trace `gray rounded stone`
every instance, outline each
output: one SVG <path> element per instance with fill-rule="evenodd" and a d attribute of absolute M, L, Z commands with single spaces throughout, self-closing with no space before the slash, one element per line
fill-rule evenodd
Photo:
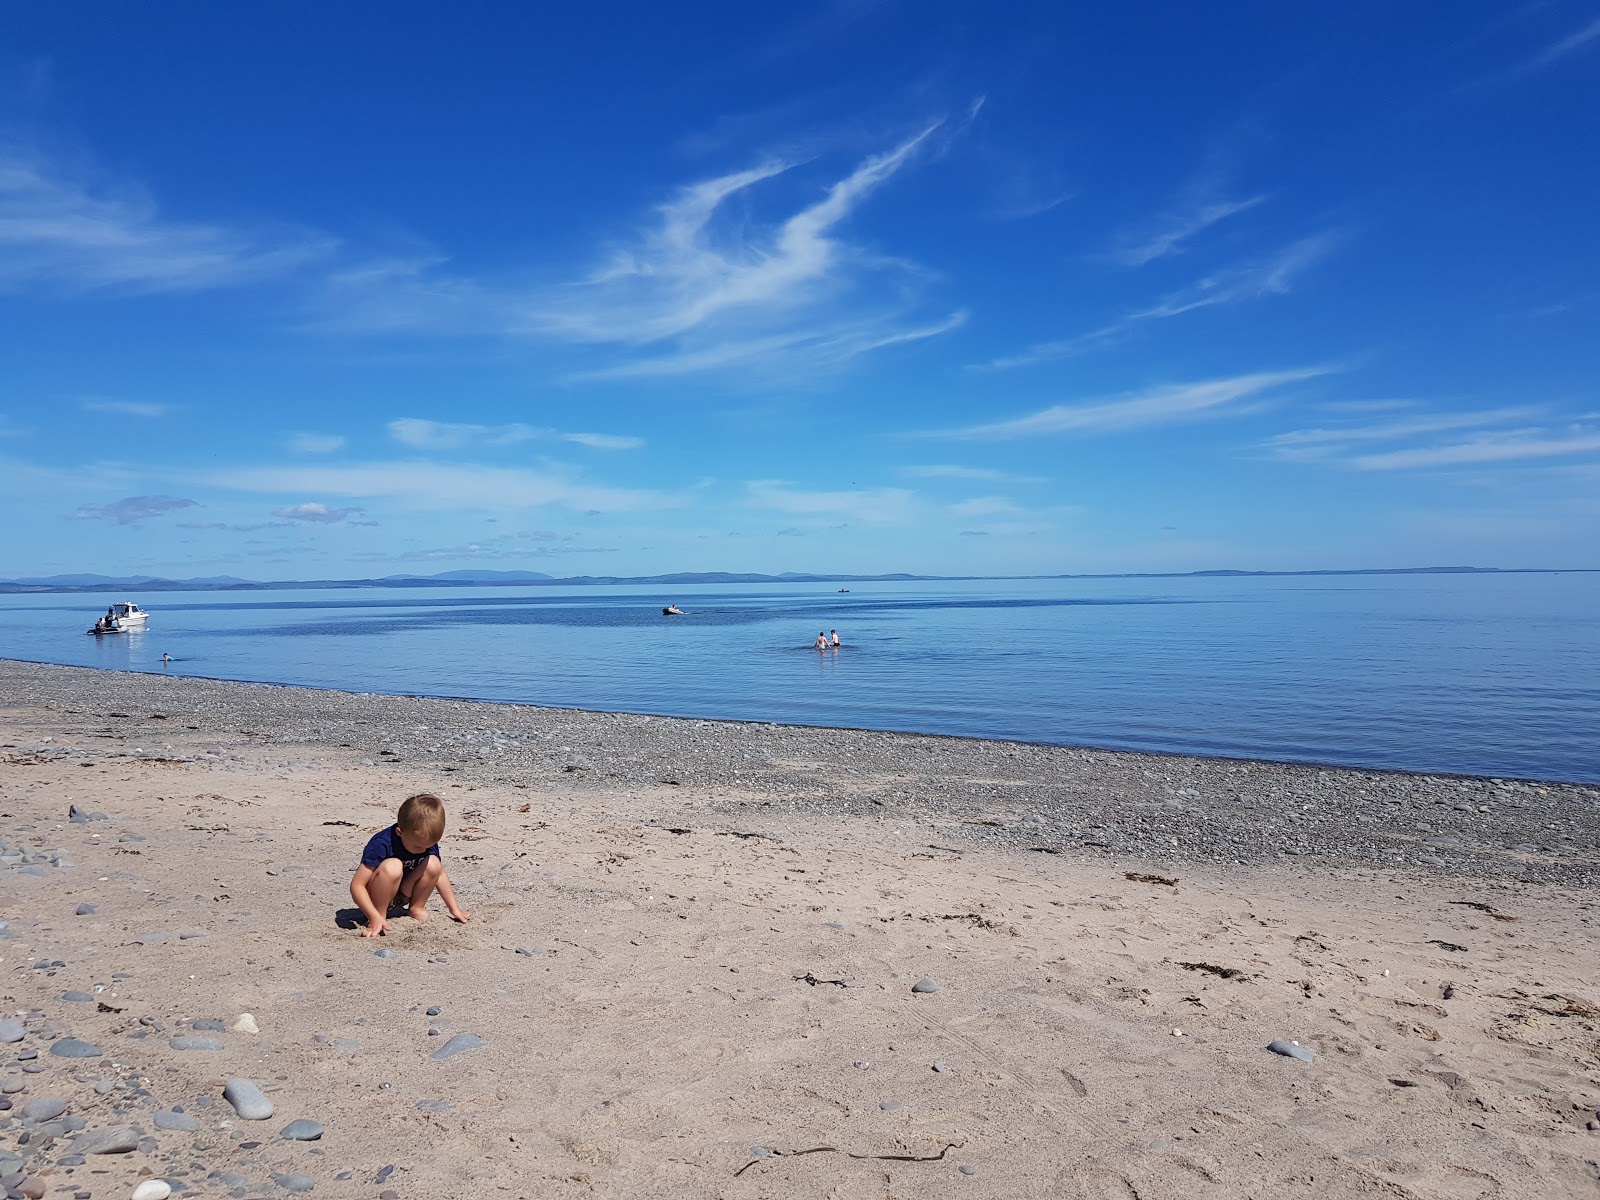
<path fill-rule="evenodd" d="M 138 1134 L 131 1128 L 123 1127 L 97 1130 L 87 1132 L 74 1143 L 74 1149 L 84 1155 L 103 1154 L 119 1154 L 130 1153 L 138 1148 L 140 1139 Z"/>
<path fill-rule="evenodd" d="M 267 1120 L 274 1114 L 274 1108 L 271 1102 L 253 1081 L 242 1077 L 229 1078 L 224 1090 L 224 1097 L 243 1120 Z"/>
<path fill-rule="evenodd" d="M 8 1019 L 0 1022 L 0 1044 L 21 1041 L 25 1035 L 25 1029 L 23 1023 L 20 1019 Z"/>
<path fill-rule="evenodd" d="M 274 1174 L 273 1179 L 281 1187 L 290 1192 L 308 1192 L 315 1189 L 315 1181 L 312 1177 L 296 1173 L 290 1174 Z"/>
<path fill-rule="evenodd" d="M 73 1037 L 59 1039 L 51 1044 L 50 1054 L 57 1057 L 78 1058 L 98 1058 L 104 1053 L 100 1047 Z"/>
<path fill-rule="evenodd" d="M 280 1138 L 285 1140 L 304 1141 L 313 1141 L 322 1139 L 325 1130 L 322 1124 L 313 1120 L 305 1119 L 296 1119 L 284 1127 L 280 1132 Z"/>
<path fill-rule="evenodd" d="M 1313 1062 L 1316 1056 L 1315 1051 L 1288 1041 L 1279 1039 L 1270 1043 L 1268 1049 L 1273 1053 L 1307 1062 Z"/>
<path fill-rule="evenodd" d="M 51 1121 L 65 1114 L 68 1108 L 67 1102 L 57 1097 L 49 1096 L 42 1096 L 24 1103 L 20 1113 L 24 1119 L 42 1122 Z"/>
<path fill-rule="evenodd" d="M 198 1119 L 187 1113 L 172 1111 L 161 1111 L 154 1114 L 153 1121 L 158 1129 L 174 1131 L 194 1132 L 200 1129 L 201 1125 Z"/>
<path fill-rule="evenodd" d="M 223 1032 L 226 1028 L 225 1022 L 221 1018 L 210 1017 L 197 1019 L 192 1022 L 191 1028 L 197 1032 Z"/>
<path fill-rule="evenodd" d="M 210 1037 L 201 1037 L 184 1035 L 175 1037 L 169 1040 L 169 1045 L 172 1049 L 182 1051 L 212 1051 L 224 1049 L 224 1044 L 221 1040 Z"/>
<path fill-rule="evenodd" d="M 484 1045 L 484 1040 L 472 1033 L 456 1033 L 430 1057 L 436 1060 L 448 1059 L 460 1053 L 478 1048 Z"/>
<path fill-rule="evenodd" d="M 62 1000 L 66 1002 L 77 1003 L 83 1003 L 94 1002 L 96 998 L 93 994 L 80 991 L 65 991 L 62 996 Z"/>
<path fill-rule="evenodd" d="M 931 994 L 939 991 L 940 985 L 931 978 L 925 977 L 920 979 L 912 986 L 911 991 L 918 994 Z"/>
<path fill-rule="evenodd" d="M 81 916 L 86 915 L 94 915 L 96 911 L 95 905 L 88 903 L 80 903 L 75 910 L 75 915 Z"/>

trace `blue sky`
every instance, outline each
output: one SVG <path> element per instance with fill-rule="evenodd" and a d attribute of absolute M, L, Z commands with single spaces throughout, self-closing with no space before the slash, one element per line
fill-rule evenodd
<path fill-rule="evenodd" d="M 1600 566 L 1600 7 L 1593 3 L 1099 4 L 832 3 L 828 5 L 375 3 L 63 3 L 8 6 L 0 70 L 0 577 L 79 571 L 290 578 L 521 568 L 563 575 L 683 570 L 1019 573 L 1436 565 Z"/>

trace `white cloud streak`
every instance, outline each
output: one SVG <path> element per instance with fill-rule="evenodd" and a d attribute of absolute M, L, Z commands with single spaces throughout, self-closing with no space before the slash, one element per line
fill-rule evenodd
<path fill-rule="evenodd" d="M 163 417 L 171 411 L 169 406 L 163 404 L 109 399 L 88 399 L 80 402 L 80 407 L 85 411 L 107 415 L 128 416 L 150 419 Z"/>
<path fill-rule="evenodd" d="M 746 500 L 753 506 L 797 516 L 845 518 L 867 524 L 879 525 L 901 523 L 911 517 L 916 495 L 908 489 L 885 488 L 844 491 L 799 490 L 780 480 L 750 481 L 746 486 Z"/>
<path fill-rule="evenodd" d="M 329 239 L 302 231 L 272 234 L 249 232 L 216 224 L 176 221 L 161 216 L 152 200 L 132 189 L 113 192 L 71 180 L 35 158 L 0 150 L 0 291 L 40 286 L 72 291 L 110 289 L 140 292 L 190 292 L 253 283 L 292 271 L 333 248 Z"/>
<path fill-rule="evenodd" d="M 1053 435 L 1112 433 L 1227 415 L 1239 400 L 1251 399 L 1278 388 L 1331 373 L 1329 366 L 1247 374 L 1218 380 L 1160 386 L 1112 398 L 1076 404 L 1061 404 L 1012 420 L 941 431 L 930 431 L 919 436 L 959 440 L 994 441 Z"/>
<path fill-rule="evenodd" d="M 1265 194 L 1238 198 L 1217 197 L 1213 185 L 1203 184 L 1190 189 L 1180 203 L 1145 230 L 1123 234 L 1109 254 L 1111 260 L 1126 267 L 1140 267 L 1158 259 L 1182 252 L 1187 242 L 1204 231 L 1229 218 L 1257 207 L 1269 198 Z"/>
<path fill-rule="evenodd" d="M 302 465 L 236 468 L 191 474 L 191 481 L 224 490 L 251 493 L 302 495 L 309 493 L 371 500 L 386 499 L 403 506 L 434 510 L 520 510 L 555 505 L 581 512 L 623 512 L 675 507 L 681 499 L 665 492 L 591 485 L 551 472 L 470 464 L 416 462 L 370 462 L 324 466 Z"/>
<path fill-rule="evenodd" d="M 128 497 L 110 504 L 81 506 L 68 518 L 76 520 L 110 520 L 122 525 L 132 524 L 174 511 L 196 506 L 197 502 L 191 499 L 160 495 L 143 495 Z"/>
<path fill-rule="evenodd" d="M 645 439 L 635 436 L 578 432 L 558 435 L 562 440 L 592 449 L 607 451 L 624 451 L 642 448 L 645 444 Z"/>
<path fill-rule="evenodd" d="M 289 440 L 289 449 L 295 453 L 319 455 L 334 453 L 344 448 L 347 439 L 343 436 L 302 432 L 296 432 Z"/>
<path fill-rule="evenodd" d="M 1534 71 L 1542 69 L 1600 42 L 1600 18 L 1596 18 L 1571 34 L 1554 42 L 1524 64 L 1522 71 Z"/>
<path fill-rule="evenodd" d="M 414 418 L 401 418 L 389 422 L 387 429 L 392 439 L 412 448 L 426 450 L 447 450 L 475 446 L 494 446 L 520 444 L 544 435 L 547 431 L 519 423 L 496 426 L 450 423 Z"/>
<path fill-rule="evenodd" d="M 1019 475 L 991 468 L 977 468 L 954 464 L 935 464 L 900 468 L 900 473 L 917 478 L 944 479 L 975 482 L 997 482 L 1027 484 L 1040 484 L 1050 482 L 1044 477 Z"/>
<path fill-rule="evenodd" d="M 1370 424 L 1311 428 L 1287 431 L 1267 439 L 1261 445 L 1275 457 L 1288 460 L 1310 461 L 1341 457 L 1360 444 L 1387 441 L 1397 441 L 1422 435 L 1495 425 L 1527 418 L 1534 410 L 1524 407 L 1491 410 L 1432 414 Z"/>
<path fill-rule="evenodd" d="M 272 515 L 284 520 L 317 524 L 333 524 L 347 521 L 350 517 L 363 514 L 365 510 L 359 507 L 331 507 L 319 502 L 309 502 L 296 505 L 283 507 L 273 510 Z"/>
<path fill-rule="evenodd" d="M 577 372 L 579 379 L 628 379 L 749 370 L 752 365 L 780 370 L 831 369 L 873 351 L 937 336 L 960 325 L 966 314 L 928 315 L 920 297 L 928 275 L 914 266 L 845 240 L 838 230 L 870 197 L 911 163 L 943 122 L 932 124 L 888 151 L 869 157 L 826 188 L 820 198 L 771 223 L 750 216 L 780 177 L 792 177 L 802 164 L 778 159 L 689 185 L 656 210 L 655 221 L 583 278 L 561 286 L 505 286 L 444 275 L 441 260 L 420 258 L 371 264 L 333 276 L 326 302 L 335 329 L 470 334 L 618 349 L 622 361 Z"/>
<path fill-rule="evenodd" d="M 1567 456 L 1600 451 L 1600 432 L 1583 431 L 1554 436 L 1535 429 L 1509 432 L 1446 445 L 1388 451 L 1351 458 L 1348 464 L 1358 470 L 1371 471 L 1443 467 Z"/>
<path fill-rule="evenodd" d="M 1270 258 L 1217 271 L 1151 305 L 1076 337 L 1034 344 L 1019 354 L 994 359 L 973 368 L 979 370 L 1003 370 L 1028 366 L 1092 350 L 1121 341 L 1144 323 L 1176 317 L 1206 308 L 1228 305 L 1288 294 L 1298 276 L 1332 251 L 1338 239 L 1329 232 L 1298 240 Z"/>

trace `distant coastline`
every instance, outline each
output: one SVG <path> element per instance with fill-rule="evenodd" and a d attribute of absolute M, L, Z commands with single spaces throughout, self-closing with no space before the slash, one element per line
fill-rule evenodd
<path fill-rule="evenodd" d="M 84 574 L 73 574 L 0 580 L 0 594 L 103 592 L 112 589 L 135 589 L 146 592 L 181 591 L 328 590 L 374 588 L 397 588 L 752 584 L 941 581 L 984 579 L 1129 579 L 1315 577 L 1484 574 L 1548 574 L 1600 572 L 1595 567 L 1509 568 L 1461 566 L 1433 566 L 1406 568 L 1271 570 L 1216 569 L 1185 572 L 1074 573 L 999 576 L 957 575 L 810 573 L 679 572 L 644 576 L 579 576 L 555 577 L 538 572 L 454 571 L 427 576 L 399 575 L 373 578 L 258 581 L 225 576 L 184 579 L 145 576 L 113 577 Z"/>

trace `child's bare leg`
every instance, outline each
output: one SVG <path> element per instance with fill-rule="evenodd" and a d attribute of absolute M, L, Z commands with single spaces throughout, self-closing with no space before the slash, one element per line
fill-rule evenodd
<path fill-rule="evenodd" d="M 402 884 L 402 862 L 397 858 L 389 858 L 382 861 L 374 871 L 367 885 L 367 892 L 374 906 L 380 914 L 386 914 Z"/>
<path fill-rule="evenodd" d="M 409 897 L 409 915 L 418 922 L 427 920 L 425 906 L 435 889 L 442 872 L 442 862 L 430 855 L 406 877 L 406 893 Z"/>

